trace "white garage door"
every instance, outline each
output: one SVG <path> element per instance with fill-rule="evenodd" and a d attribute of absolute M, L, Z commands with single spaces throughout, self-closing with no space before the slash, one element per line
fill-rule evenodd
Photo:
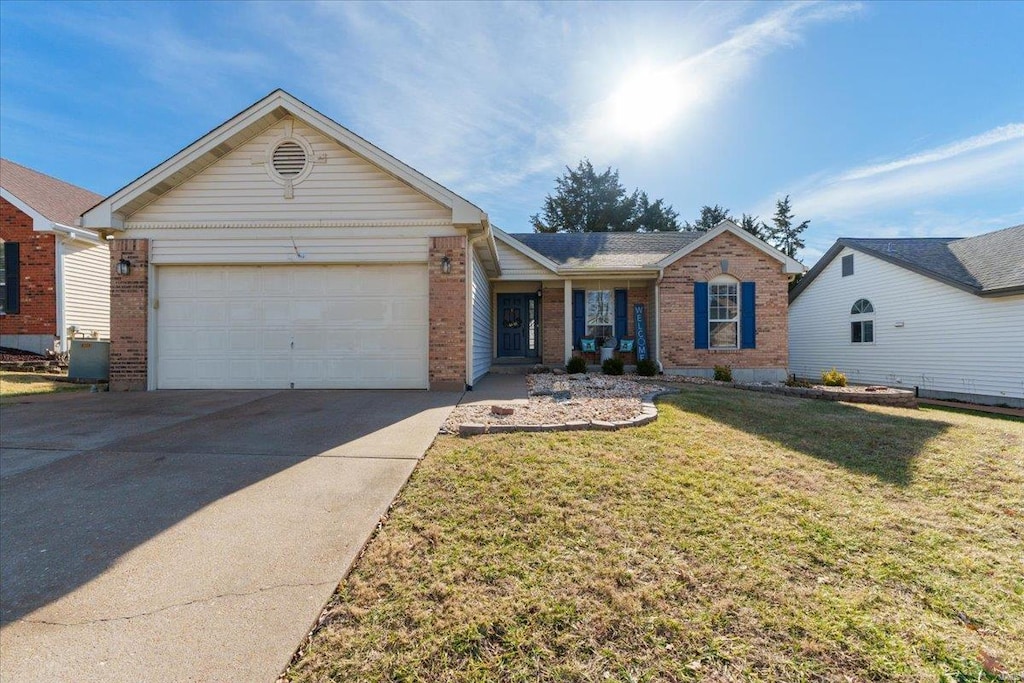
<path fill-rule="evenodd" d="M 157 268 L 156 354 L 156 386 L 165 389 L 212 388 L 426 388 L 428 384 L 428 277 L 425 265 L 382 266 L 162 266 Z"/>

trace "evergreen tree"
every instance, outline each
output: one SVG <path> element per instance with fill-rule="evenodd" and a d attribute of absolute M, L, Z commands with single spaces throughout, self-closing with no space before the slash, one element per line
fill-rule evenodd
<path fill-rule="evenodd" d="M 583 159 L 574 170 L 566 166 L 566 173 L 556 180 L 556 194 L 546 196 L 542 212 L 530 217 L 535 232 L 562 232 L 661 231 L 679 229 L 676 212 L 661 199 L 651 203 L 646 194 L 636 190 L 629 194 L 620 182 L 618 172 L 609 168 L 599 174 L 588 159 Z"/>
<path fill-rule="evenodd" d="M 707 232 L 712 229 L 724 220 L 734 220 L 729 210 L 716 204 L 713 206 L 704 205 L 701 209 L 700 216 L 694 224 L 688 221 L 684 223 L 683 229 L 689 231 Z"/>
<path fill-rule="evenodd" d="M 804 221 L 798 225 L 793 225 L 794 214 L 791 209 L 789 194 L 783 199 L 776 202 L 776 212 L 772 220 L 772 225 L 768 227 L 767 241 L 790 257 L 795 257 L 796 252 L 804 247 L 805 243 L 800 236 L 809 225 L 809 220 Z"/>
<path fill-rule="evenodd" d="M 743 230 L 760 239 L 766 239 L 769 229 L 767 225 L 756 216 L 752 216 L 743 212 L 739 225 Z"/>

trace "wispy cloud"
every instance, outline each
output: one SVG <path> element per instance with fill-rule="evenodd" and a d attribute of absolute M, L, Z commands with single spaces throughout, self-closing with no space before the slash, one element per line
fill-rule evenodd
<path fill-rule="evenodd" d="M 852 169 L 841 176 L 840 181 L 852 181 L 893 172 L 909 167 L 937 163 L 981 149 L 1024 138 L 1024 123 L 1014 123 L 999 127 L 981 134 L 927 151 L 884 163 Z"/>
<path fill-rule="evenodd" d="M 820 220 L 841 220 L 894 208 L 916 209 L 937 198 L 947 198 L 968 193 L 975 194 L 1006 189 L 1024 184 L 1024 124 L 1014 123 L 928 150 L 868 166 L 861 166 L 832 175 L 814 178 L 798 184 L 789 192 L 799 199 L 802 213 L 814 216 Z"/>

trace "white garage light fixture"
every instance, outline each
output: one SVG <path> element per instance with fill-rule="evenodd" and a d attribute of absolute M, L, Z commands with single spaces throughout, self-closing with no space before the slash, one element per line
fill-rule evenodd
<path fill-rule="evenodd" d="M 441 258 L 441 269 L 442 273 L 447 275 L 451 273 L 452 267 L 451 258 L 446 255 Z"/>

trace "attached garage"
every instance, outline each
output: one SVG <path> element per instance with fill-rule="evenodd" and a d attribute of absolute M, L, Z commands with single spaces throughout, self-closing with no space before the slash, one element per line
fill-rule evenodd
<path fill-rule="evenodd" d="M 428 279 L 426 265 L 161 266 L 157 268 L 156 311 L 155 385 L 161 389 L 229 388 L 233 389 L 334 388 L 422 389 L 428 388 Z"/>
<path fill-rule="evenodd" d="M 82 222 L 107 237 L 112 259 L 110 389 L 409 389 L 462 390 L 486 371 L 489 359 L 489 278 L 501 274 L 487 213 L 281 90 L 275 91 L 84 213 Z"/>

